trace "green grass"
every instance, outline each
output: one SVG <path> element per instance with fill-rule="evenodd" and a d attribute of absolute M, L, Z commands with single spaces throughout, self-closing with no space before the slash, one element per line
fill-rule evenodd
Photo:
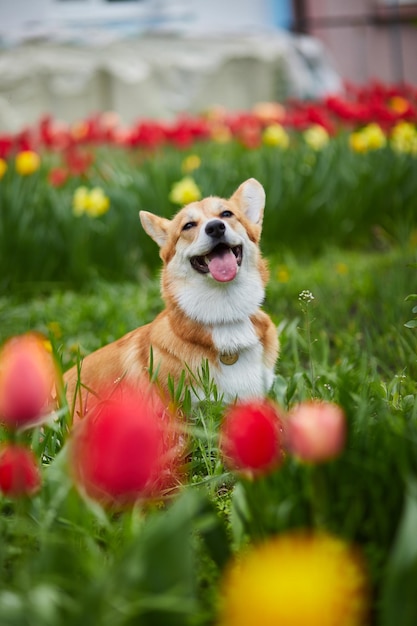
<path fill-rule="evenodd" d="M 223 409 L 221 402 L 204 401 L 189 418 L 193 429 L 188 467 L 189 488 L 175 498 L 173 504 L 112 515 L 84 502 L 74 491 L 66 468 L 63 423 L 45 429 L 41 439 L 37 430 L 32 437 L 36 450 L 52 461 L 45 471 L 45 483 L 40 495 L 27 502 L 0 501 L 0 573 L 4 590 L 0 593 L 1 624 L 40 626 L 81 623 L 87 614 L 94 615 L 95 624 L 179 624 L 202 625 L 214 623 L 219 576 L 232 551 L 247 543 L 294 528 L 320 526 L 363 547 L 374 594 L 374 623 L 389 626 L 389 612 L 414 598 L 397 580 L 414 565 L 402 556 L 397 570 L 387 566 L 395 556 L 395 541 L 404 541 L 406 521 L 413 511 L 412 481 L 417 471 L 417 408 L 415 382 L 417 371 L 417 333 L 404 325 L 411 316 L 410 302 L 404 301 L 415 281 L 415 249 L 394 247 L 380 252 L 347 251 L 333 248 L 316 257 L 299 257 L 293 252 L 283 252 L 270 258 L 271 276 L 265 306 L 280 330 L 281 352 L 272 395 L 285 409 L 306 398 L 317 397 L 338 402 L 348 415 L 349 437 L 346 451 L 337 461 L 310 469 L 289 458 L 278 472 L 256 482 L 235 479 L 223 469 L 216 440 Z M 18 294 L 0 299 L 0 339 L 35 328 L 50 335 L 65 368 L 75 362 L 79 351 L 82 355 L 151 320 L 162 307 L 158 278 L 144 273 L 139 281 L 122 283 L 94 282 L 88 290 L 75 292 L 58 290 L 29 299 Z M 315 297 L 310 304 L 301 302 L 298 295 L 308 289 Z M 412 554 L 417 540 L 407 534 Z"/>

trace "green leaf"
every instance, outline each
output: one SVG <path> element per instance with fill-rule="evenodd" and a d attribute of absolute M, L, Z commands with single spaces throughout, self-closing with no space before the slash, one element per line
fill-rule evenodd
<path fill-rule="evenodd" d="M 382 626 L 392 626 L 397 623 L 403 626 L 415 626 L 417 621 L 416 583 L 417 575 L 417 484 L 414 480 L 409 485 L 406 495 L 404 508 L 392 550 L 389 558 L 382 590 Z"/>
<path fill-rule="evenodd" d="M 410 328 L 416 328 L 417 326 L 417 319 L 413 319 L 415 320 L 411 320 L 404 324 L 405 327 Z"/>

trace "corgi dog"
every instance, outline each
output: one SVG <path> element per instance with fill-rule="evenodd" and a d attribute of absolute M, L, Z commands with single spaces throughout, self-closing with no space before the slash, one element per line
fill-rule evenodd
<path fill-rule="evenodd" d="M 176 383 L 185 372 L 187 382 L 207 361 L 210 374 L 225 402 L 265 396 L 272 384 L 279 345 L 276 328 L 268 315 L 260 309 L 269 275 L 266 262 L 261 255 L 259 246 L 265 201 L 264 188 L 252 177 L 241 185 L 228 200 L 217 197 L 209 197 L 186 205 L 170 220 L 145 211 L 140 211 L 140 219 L 145 232 L 159 245 L 162 262 L 161 291 L 166 308 L 150 323 L 136 329 L 116 341 L 85 357 L 79 367 L 75 366 L 64 375 L 69 406 L 74 408 L 74 418 L 82 417 L 88 410 L 88 395 L 96 394 L 107 385 L 116 385 L 123 380 L 135 385 L 143 384 L 144 376 L 149 378 L 150 354 L 157 373 L 157 384 L 166 392 L 169 375 Z"/>

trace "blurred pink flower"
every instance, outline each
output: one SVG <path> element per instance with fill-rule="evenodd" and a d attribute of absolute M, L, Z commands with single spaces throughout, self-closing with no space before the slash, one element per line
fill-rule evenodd
<path fill-rule="evenodd" d="M 288 450 L 302 461 L 315 463 L 329 460 L 339 455 L 343 449 L 346 437 L 346 422 L 343 410 L 335 404 L 321 401 L 308 401 L 298 405 L 289 413 L 286 430 Z"/>
<path fill-rule="evenodd" d="M 55 391 L 58 384 L 58 372 L 53 357 L 50 343 L 38 333 L 29 333 L 8 339 L 0 352 L 0 421 L 10 428 L 15 429 L 29 427 L 41 421 L 50 411 L 52 407 L 52 395 Z"/>
<path fill-rule="evenodd" d="M 122 382 L 115 387 L 108 400 L 96 403 L 89 412 L 88 416 L 76 424 L 73 433 L 70 458 L 73 475 L 78 488 L 88 496 L 104 505 L 117 507 L 131 505 L 140 499 L 160 496 L 176 483 L 177 475 L 176 470 L 183 451 L 183 444 L 176 423 L 177 417 L 172 415 L 154 390 L 148 384 L 138 390 Z M 106 397 L 105 391 L 99 396 Z"/>
<path fill-rule="evenodd" d="M 274 403 L 265 400 L 247 402 L 231 406 L 226 412 L 221 428 L 220 443 L 221 450 L 226 463 L 233 469 L 254 475 L 265 474 L 279 466 L 283 459 L 282 438 L 282 425 L 280 413 Z"/>
<path fill-rule="evenodd" d="M 28 495 L 32 495 L 41 487 L 41 478 L 37 460 L 33 452 L 29 449 L 21 445 L 11 444 L 4 444 L 0 451 L 0 491 L 5 495 L 12 498 L 16 498 Z"/>

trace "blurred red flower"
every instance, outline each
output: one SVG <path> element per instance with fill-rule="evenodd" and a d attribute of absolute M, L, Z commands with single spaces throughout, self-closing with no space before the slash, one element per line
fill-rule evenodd
<path fill-rule="evenodd" d="M 52 408 L 52 395 L 58 385 L 58 372 L 52 354 L 50 343 L 37 333 L 28 333 L 10 339 L 5 343 L 0 353 L 0 421 L 10 428 L 15 429 L 30 427 L 42 420 Z"/>
<path fill-rule="evenodd" d="M 329 460 L 339 455 L 343 449 L 346 437 L 346 422 L 343 410 L 335 404 L 321 401 L 308 401 L 298 405 L 289 413 L 286 431 L 288 450 L 302 461 L 315 463 Z"/>
<path fill-rule="evenodd" d="M 221 451 L 227 465 L 236 470 L 255 475 L 265 474 L 279 466 L 283 459 L 282 430 L 281 416 L 278 409 L 273 403 L 266 400 L 250 401 L 234 405 L 228 408 L 221 426 L 220 441 Z"/>
<path fill-rule="evenodd" d="M 137 500 L 161 495 L 168 489 L 174 486 L 177 479 L 177 468 L 183 451 L 183 442 L 176 424 L 178 418 L 170 413 L 154 390 L 148 384 L 139 390 L 120 382 L 115 388 L 109 399 L 95 404 L 84 419 L 77 423 L 73 431 L 70 458 L 74 478 L 79 490 L 104 505 L 120 507 L 134 504 Z"/>
<path fill-rule="evenodd" d="M 74 176 L 81 176 L 87 173 L 88 170 L 94 161 L 94 157 L 93 153 L 89 152 L 85 152 L 81 149 L 74 147 L 72 147 L 66 151 L 64 155 L 65 162 L 70 174 Z"/>
<path fill-rule="evenodd" d="M 48 180 L 51 185 L 55 187 L 60 187 L 64 185 L 68 179 L 69 173 L 67 169 L 59 167 L 51 169 L 48 175 Z"/>
<path fill-rule="evenodd" d="M 0 135 L 0 158 L 2 159 L 6 159 L 10 156 L 12 149 L 14 145 L 14 138 L 12 135 L 6 134 L 2 134 L 4 135 Z"/>
<path fill-rule="evenodd" d="M 37 460 L 32 450 L 17 444 L 4 444 L 0 451 L 0 490 L 3 494 L 12 498 L 16 498 L 28 495 L 32 495 L 41 487 L 41 479 L 40 472 Z"/>

